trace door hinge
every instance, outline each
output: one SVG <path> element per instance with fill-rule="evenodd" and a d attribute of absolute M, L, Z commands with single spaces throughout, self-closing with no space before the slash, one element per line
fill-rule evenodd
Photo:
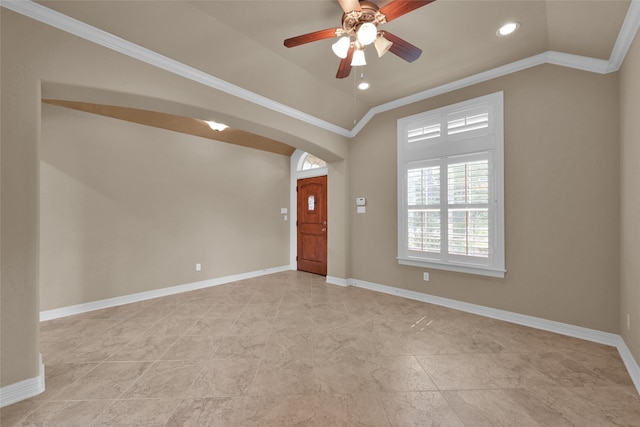
<path fill-rule="evenodd" d="M 298 256 L 296 256 L 296 261 L 298 261 Z"/>
<path fill-rule="evenodd" d="M 298 225 L 298 221 L 296 219 L 296 228 Z"/>

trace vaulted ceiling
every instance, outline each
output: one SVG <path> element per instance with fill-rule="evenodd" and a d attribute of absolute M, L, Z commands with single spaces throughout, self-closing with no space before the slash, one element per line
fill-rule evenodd
<path fill-rule="evenodd" d="M 172 1 L 44 1 L 40 4 L 225 81 L 345 129 L 351 129 L 371 108 L 541 54 L 567 62 L 594 64 L 607 63 L 612 56 L 630 5 L 629 0 L 439 0 L 383 25 L 390 31 L 422 49 L 424 54 L 411 64 L 391 54 L 378 58 L 372 46 L 366 49 L 368 65 L 353 70 L 350 77 L 341 80 L 334 78 L 339 60 L 331 51 L 332 38 L 292 48 L 283 46 L 283 39 L 322 29 L 340 27 L 342 10 L 336 0 Z M 497 37 L 496 30 L 507 21 L 519 21 L 520 29 L 510 37 Z M 363 73 L 372 86 L 368 91 L 357 91 L 354 86 Z M 380 7 L 390 1 L 375 1 Z"/>

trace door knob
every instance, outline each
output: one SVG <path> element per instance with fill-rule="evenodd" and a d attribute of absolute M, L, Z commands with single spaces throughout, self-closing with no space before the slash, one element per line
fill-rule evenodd
<path fill-rule="evenodd" d="M 327 228 L 323 228 L 322 231 L 325 232 L 326 232 Z"/>

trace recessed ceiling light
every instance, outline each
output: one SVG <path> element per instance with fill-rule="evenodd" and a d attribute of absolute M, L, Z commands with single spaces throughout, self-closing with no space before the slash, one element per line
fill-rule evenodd
<path fill-rule="evenodd" d="M 506 36 L 511 34 L 517 30 L 519 28 L 520 24 L 516 22 L 510 22 L 505 24 L 498 29 L 497 34 L 499 36 Z"/>
<path fill-rule="evenodd" d="M 363 81 L 358 84 L 358 89 L 361 90 L 367 90 L 370 86 L 369 82 Z"/>
<path fill-rule="evenodd" d="M 227 125 L 213 121 L 205 121 L 212 130 L 217 131 L 222 131 L 229 127 Z"/>

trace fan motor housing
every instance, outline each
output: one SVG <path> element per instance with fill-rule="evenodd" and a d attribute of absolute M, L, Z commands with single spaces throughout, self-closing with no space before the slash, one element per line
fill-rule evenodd
<path fill-rule="evenodd" d="M 345 32 L 352 35 L 355 34 L 360 26 L 365 23 L 372 23 L 377 26 L 378 24 L 386 22 L 385 17 L 379 10 L 379 7 L 373 2 L 362 0 L 360 3 L 361 10 L 357 11 L 352 11 L 347 13 L 343 13 L 342 20 L 342 27 Z"/>

